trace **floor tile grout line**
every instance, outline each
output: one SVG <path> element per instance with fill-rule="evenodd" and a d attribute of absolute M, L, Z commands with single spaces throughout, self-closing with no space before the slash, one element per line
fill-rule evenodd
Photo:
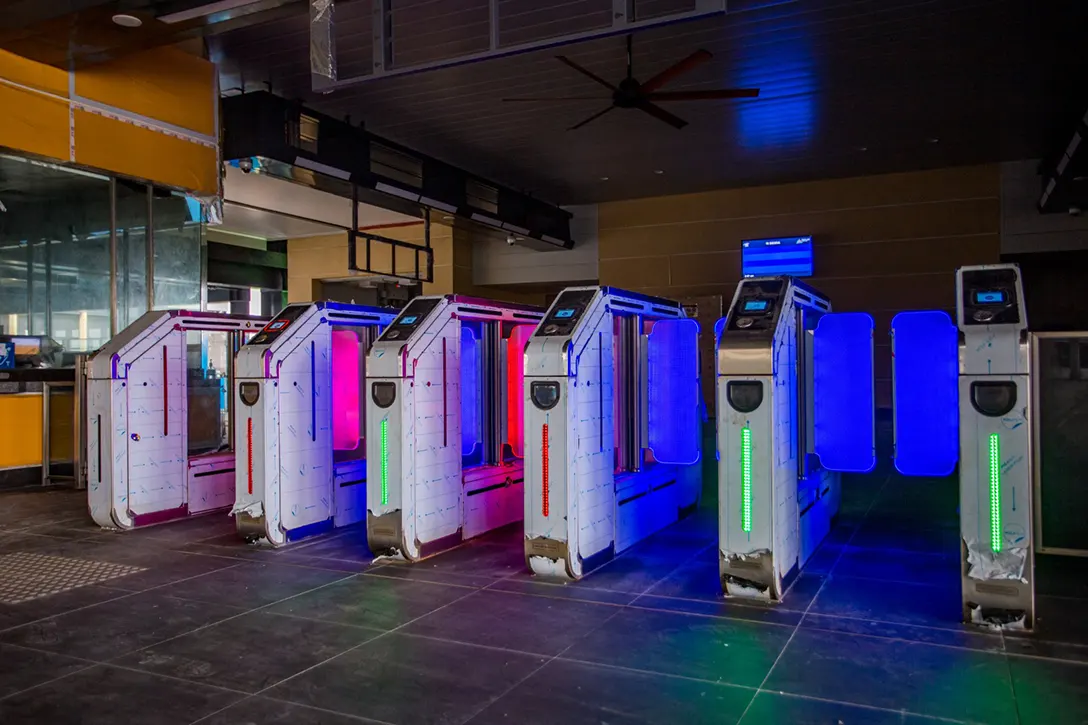
<path fill-rule="evenodd" d="M 0 703 L 39 688 L 59 681 L 102 665 L 99 663 L 91 661 L 79 660 L 85 663 L 85 665 L 75 670 L 23 689 L 6 695 L 0 696 Z M 39 650 L 32 650 L 36 652 L 42 652 Z"/>
<path fill-rule="evenodd" d="M 158 641 L 147 646 L 125 652 L 117 657 L 127 657 L 196 633 L 215 626 L 249 615 L 260 612 L 286 601 L 305 595 L 348 580 L 359 575 L 352 574 L 271 602 L 239 612 L 226 618 L 216 620 L 179 634 Z M 183 601 L 200 604 L 232 607 L 236 609 L 242 609 L 231 605 L 203 600 L 186 599 L 182 597 L 172 597 Z M 118 658 L 114 658 L 105 662 L 111 663 Z M 204 577 L 218 572 L 208 572 Z"/>
<path fill-rule="evenodd" d="M 842 547 L 834 564 L 830 567 L 829 572 L 803 613 L 801 618 L 795 626 L 789 637 L 765 675 L 748 705 L 738 719 L 738 724 L 742 721 L 761 692 L 797 634 L 809 612 L 833 575 L 834 570 L 839 564 L 846 549 L 854 539 L 860 529 L 860 525 L 852 531 L 849 539 Z M 880 489 L 874 497 L 862 518 L 862 523 L 867 517 L 892 477 L 889 472 L 882 483 Z"/>
<path fill-rule="evenodd" d="M 346 719 L 357 721 L 366 725 L 395 725 L 394 723 L 337 711 L 306 704 L 266 697 L 254 694 L 250 694 L 226 706 L 190 722 L 189 725 L 197 725 L 210 719 L 234 707 L 241 705 L 250 700 L 257 698 L 290 705 L 294 707 L 320 712 Z"/>
<path fill-rule="evenodd" d="M 497 696 L 484 704 L 458 723 L 458 725 L 466 725 L 488 708 L 499 702 L 504 697 L 526 682 L 532 677 L 557 660 L 569 650 L 595 632 L 599 630 L 621 614 L 623 610 L 619 610 L 604 620 L 597 626 L 582 634 L 576 641 L 571 643 L 560 652 L 549 658 L 518 681 L 512 684 Z"/>
<path fill-rule="evenodd" d="M 122 590 L 115 587 L 103 586 L 114 591 L 125 591 L 123 595 L 115 597 L 43 617 L 6 628 L 0 628 L 0 636 L 18 628 L 27 626 L 106 604 L 114 602 L 141 594 L 152 592 L 162 588 L 185 582 L 213 573 L 230 570 L 243 565 L 238 563 L 231 566 L 222 567 L 211 572 L 203 572 L 199 574 L 136 591 Z"/>
<path fill-rule="evenodd" d="M 773 692 L 765 691 L 769 694 L 790 698 L 840 705 L 846 705 L 876 712 L 893 713 L 903 716 L 918 717 L 933 720 L 951 725 L 970 725 L 969 721 L 964 721 L 937 715 L 926 715 L 921 713 L 903 709 L 893 709 L 861 703 L 849 702 L 814 696 L 780 691 Z"/>
<path fill-rule="evenodd" d="M 407 621 L 396 627 L 368 639 L 322 661 L 293 674 L 258 691 L 255 695 L 263 695 L 270 690 L 343 656 L 390 634 L 399 633 L 399 630 L 421 619 L 463 600 L 480 590 L 474 589 L 464 595 L 426 613 Z"/>

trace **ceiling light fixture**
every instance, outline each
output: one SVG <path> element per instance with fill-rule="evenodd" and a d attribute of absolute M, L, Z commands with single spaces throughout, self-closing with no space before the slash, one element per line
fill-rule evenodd
<path fill-rule="evenodd" d="M 864 152 L 868 151 L 868 147 L 866 146 L 860 146 L 856 149 L 860 152 Z"/>
<path fill-rule="evenodd" d="M 655 169 L 653 173 L 657 175 L 663 175 L 664 171 L 660 169 Z"/>
<path fill-rule="evenodd" d="M 112 16 L 112 22 L 119 26 L 127 28 L 136 28 L 142 26 L 143 22 L 140 18 L 130 14 L 120 13 Z"/>
<path fill-rule="evenodd" d="M 601 176 L 599 181 L 606 182 L 610 179 L 609 178 L 608 176 Z"/>
<path fill-rule="evenodd" d="M 928 143 L 932 144 L 936 144 L 939 143 L 939 138 L 935 137 L 932 137 L 928 139 Z"/>

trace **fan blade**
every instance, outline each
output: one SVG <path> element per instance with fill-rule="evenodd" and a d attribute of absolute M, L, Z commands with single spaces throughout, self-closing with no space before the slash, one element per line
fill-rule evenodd
<path fill-rule="evenodd" d="M 646 99 L 654 102 L 671 101 L 722 100 L 744 98 L 754 98 L 759 96 L 759 89 L 720 89 L 720 90 L 665 92 L 646 93 Z"/>
<path fill-rule="evenodd" d="M 506 98 L 500 99 L 504 102 L 556 102 L 579 101 L 585 101 L 590 100 L 597 101 L 608 100 L 599 96 L 573 96 L 569 97 L 524 97 Z"/>
<path fill-rule="evenodd" d="M 594 120 L 606 114 L 617 107 L 612 105 L 580 122 L 569 128 L 568 130 L 572 131 L 582 127 Z"/>
<path fill-rule="evenodd" d="M 661 108 L 647 101 L 643 101 L 637 105 L 637 108 L 662 121 L 672 126 L 677 129 L 681 129 L 688 125 L 688 122 Z"/>
<path fill-rule="evenodd" d="M 641 85 L 643 91 L 650 92 L 663 86 L 677 77 L 689 71 L 699 65 L 711 59 L 713 55 L 708 51 L 700 49 L 668 68 L 662 71 Z"/>
<path fill-rule="evenodd" d="M 590 78 L 596 82 L 608 88 L 614 92 L 618 90 L 615 86 L 606 81 L 592 72 L 564 56 L 555 56 L 559 61 L 567 65 L 578 72 Z"/>

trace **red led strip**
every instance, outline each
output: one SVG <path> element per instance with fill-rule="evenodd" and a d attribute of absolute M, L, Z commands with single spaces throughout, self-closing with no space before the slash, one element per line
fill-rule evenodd
<path fill-rule="evenodd" d="M 247 419 L 247 443 L 248 465 L 247 471 L 248 475 L 248 493 L 253 494 L 253 420 L 251 417 Z"/>
<path fill-rule="evenodd" d="M 549 441 L 548 424 L 544 423 L 542 429 L 542 515 L 548 518 L 550 509 L 549 472 Z"/>

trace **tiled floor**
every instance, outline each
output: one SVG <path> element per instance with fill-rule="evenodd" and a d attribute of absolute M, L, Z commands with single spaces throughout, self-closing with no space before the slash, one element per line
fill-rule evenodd
<path fill-rule="evenodd" d="M 224 515 L 122 534 L 101 532 L 86 517 L 82 495 L 71 492 L 0 495 L 0 556 L 33 555 L 58 571 L 86 571 L 70 561 L 90 561 L 118 576 L 92 579 L 41 598 L 0 605 L 0 723 L 348 724 L 353 722 L 510 724 L 763 723 L 844 725 L 961 722 L 1058 725 L 1088 721 L 1088 569 L 1069 575 L 1070 561 L 1040 560 L 1039 633 L 1016 638 L 962 627 L 959 621 L 955 482 L 947 480 L 907 480 L 883 474 L 847 480 L 839 524 L 779 607 L 767 607 L 722 600 L 718 590 L 713 503 L 572 586 L 539 582 L 525 574 L 519 530 L 505 530 L 413 567 L 370 565 L 363 532 L 353 530 L 275 551 L 241 545 Z"/>

